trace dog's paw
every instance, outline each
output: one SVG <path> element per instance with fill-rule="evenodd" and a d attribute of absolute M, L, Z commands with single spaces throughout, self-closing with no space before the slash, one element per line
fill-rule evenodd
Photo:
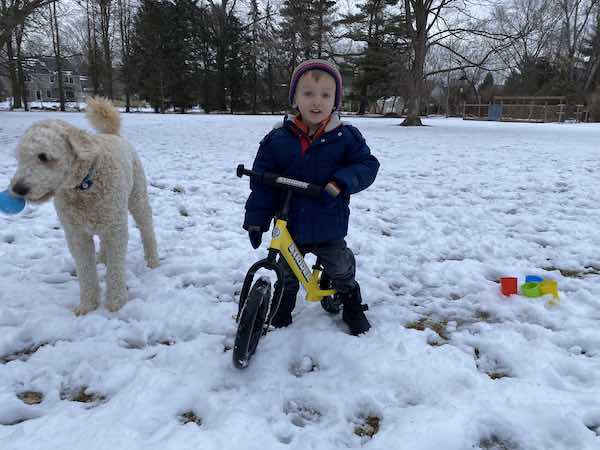
<path fill-rule="evenodd" d="M 92 311 L 96 310 L 98 305 L 90 304 L 81 304 L 75 308 L 74 311 L 75 315 L 78 316 L 84 315 Z"/>
<path fill-rule="evenodd" d="M 153 269 L 159 267 L 160 264 L 159 259 L 158 257 L 151 257 L 146 260 L 147 267 L 150 267 L 148 268 Z"/>
<path fill-rule="evenodd" d="M 108 311 L 112 312 L 116 312 L 120 309 L 122 305 L 115 303 L 110 303 L 106 305 L 108 306 L 107 307 Z"/>
<path fill-rule="evenodd" d="M 122 301 L 116 300 L 118 301 L 108 300 L 107 301 L 107 307 L 108 311 L 112 312 L 116 312 L 121 309 L 122 306 L 126 303 L 126 299 Z"/>

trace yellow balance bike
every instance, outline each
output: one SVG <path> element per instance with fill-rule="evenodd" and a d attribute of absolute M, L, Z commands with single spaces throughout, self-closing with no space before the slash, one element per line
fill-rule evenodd
<path fill-rule="evenodd" d="M 335 295 L 335 290 L 331 289 L 331 282 L 324 272 L 318 257 L 311 271 L 297 247 L 287 227 L 288 215 L 293 192 L 318 198 L 325 191 L 321 186 L 267 172 L 261 173 L 245 169 L 243 165 L 237 165 L 237 176 L 241 178 L 245 174 L 256 181 L 282 190 L 286 192 L 282 208 L 276 215 L 267 257 L 254 263 L 246 274 L 240 296 L 238 313 L 236 319 L 238 327 L 233 350 L 233 365 L 240 369 L 247 367 L 252 356 L 255 352 L 261 336 L 269 330 L 271 320 L 277 311 L 281 300 L 285 283 L 285 276 L 281 268 L 276 264 L 277 256 L 281 254 L 298 280 L 305 288 L 307 301 L 320 301 L 323 308 L 330 313 L 335 314 L 341 310 L 341 303 Z M 260 268 L 274 271 L 278 279 L 272 295 L 271 280 L 266 276 L 261 276 L 253 283 L 255 274 Z"/>

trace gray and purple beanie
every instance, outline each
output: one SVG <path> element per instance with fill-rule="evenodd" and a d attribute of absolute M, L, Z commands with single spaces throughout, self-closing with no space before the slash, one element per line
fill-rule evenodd
<path fill-rule="evenodd" d="M 323 71 L 332 76 L 335 81 L 336 87 L 334 106 L 334 110 L 339 110 L 341 106 L 342 92 L 342 77 L 337 67 L 333 64 L 327 61 L 320 59 L 312 59 L 303 62 L 296 67 L 292 75 L 290 83 L 289 101 L 292 106 L 294 102 L 294 98 L 298 82 L 301 76 L 308 71 L 315 70 Z"/>

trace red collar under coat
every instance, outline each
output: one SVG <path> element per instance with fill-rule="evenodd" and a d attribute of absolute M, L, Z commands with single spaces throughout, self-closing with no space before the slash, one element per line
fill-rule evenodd
<path fill-rule="evenodd" d="M 327 131 L 327 127 L 330 122 L 332 117 L 331 115 L 325 120 L 321 122 L 315 132 L 311 137 L 309 134 L 309 128 L 307 124 L 303 122 L 300 114 L 299 114 L 293 118 L 291 130 L 299 138 L 301 145 L 302 157 L 306 154 L 311 143 L 315 141 L 320 136 Z"/>

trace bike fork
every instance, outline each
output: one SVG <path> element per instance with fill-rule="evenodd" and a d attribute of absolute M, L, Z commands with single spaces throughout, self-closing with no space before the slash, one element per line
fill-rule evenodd
<path fill-rule="evenodd" d="M 274 271 L 277 277 L 277 282 L 272 296 L 269 302 L 267 314 L 267 320 L 265 330 L 270 326 L 271 319 L 275 314 L 279 306 L 282 297 L 285 278 L 283 271 L 280 266 L 276 264 L 276 259 L 277 251 L 270 249 L 267 258 L 258 261 L 250 267 L 245 277 L 240 295 L 238 311 L 235 322 L 239 322 L 240 314 L 245 304 L 248 295 L 252 286 L 256 272 L 260 269 L 265 269 Z"/>

